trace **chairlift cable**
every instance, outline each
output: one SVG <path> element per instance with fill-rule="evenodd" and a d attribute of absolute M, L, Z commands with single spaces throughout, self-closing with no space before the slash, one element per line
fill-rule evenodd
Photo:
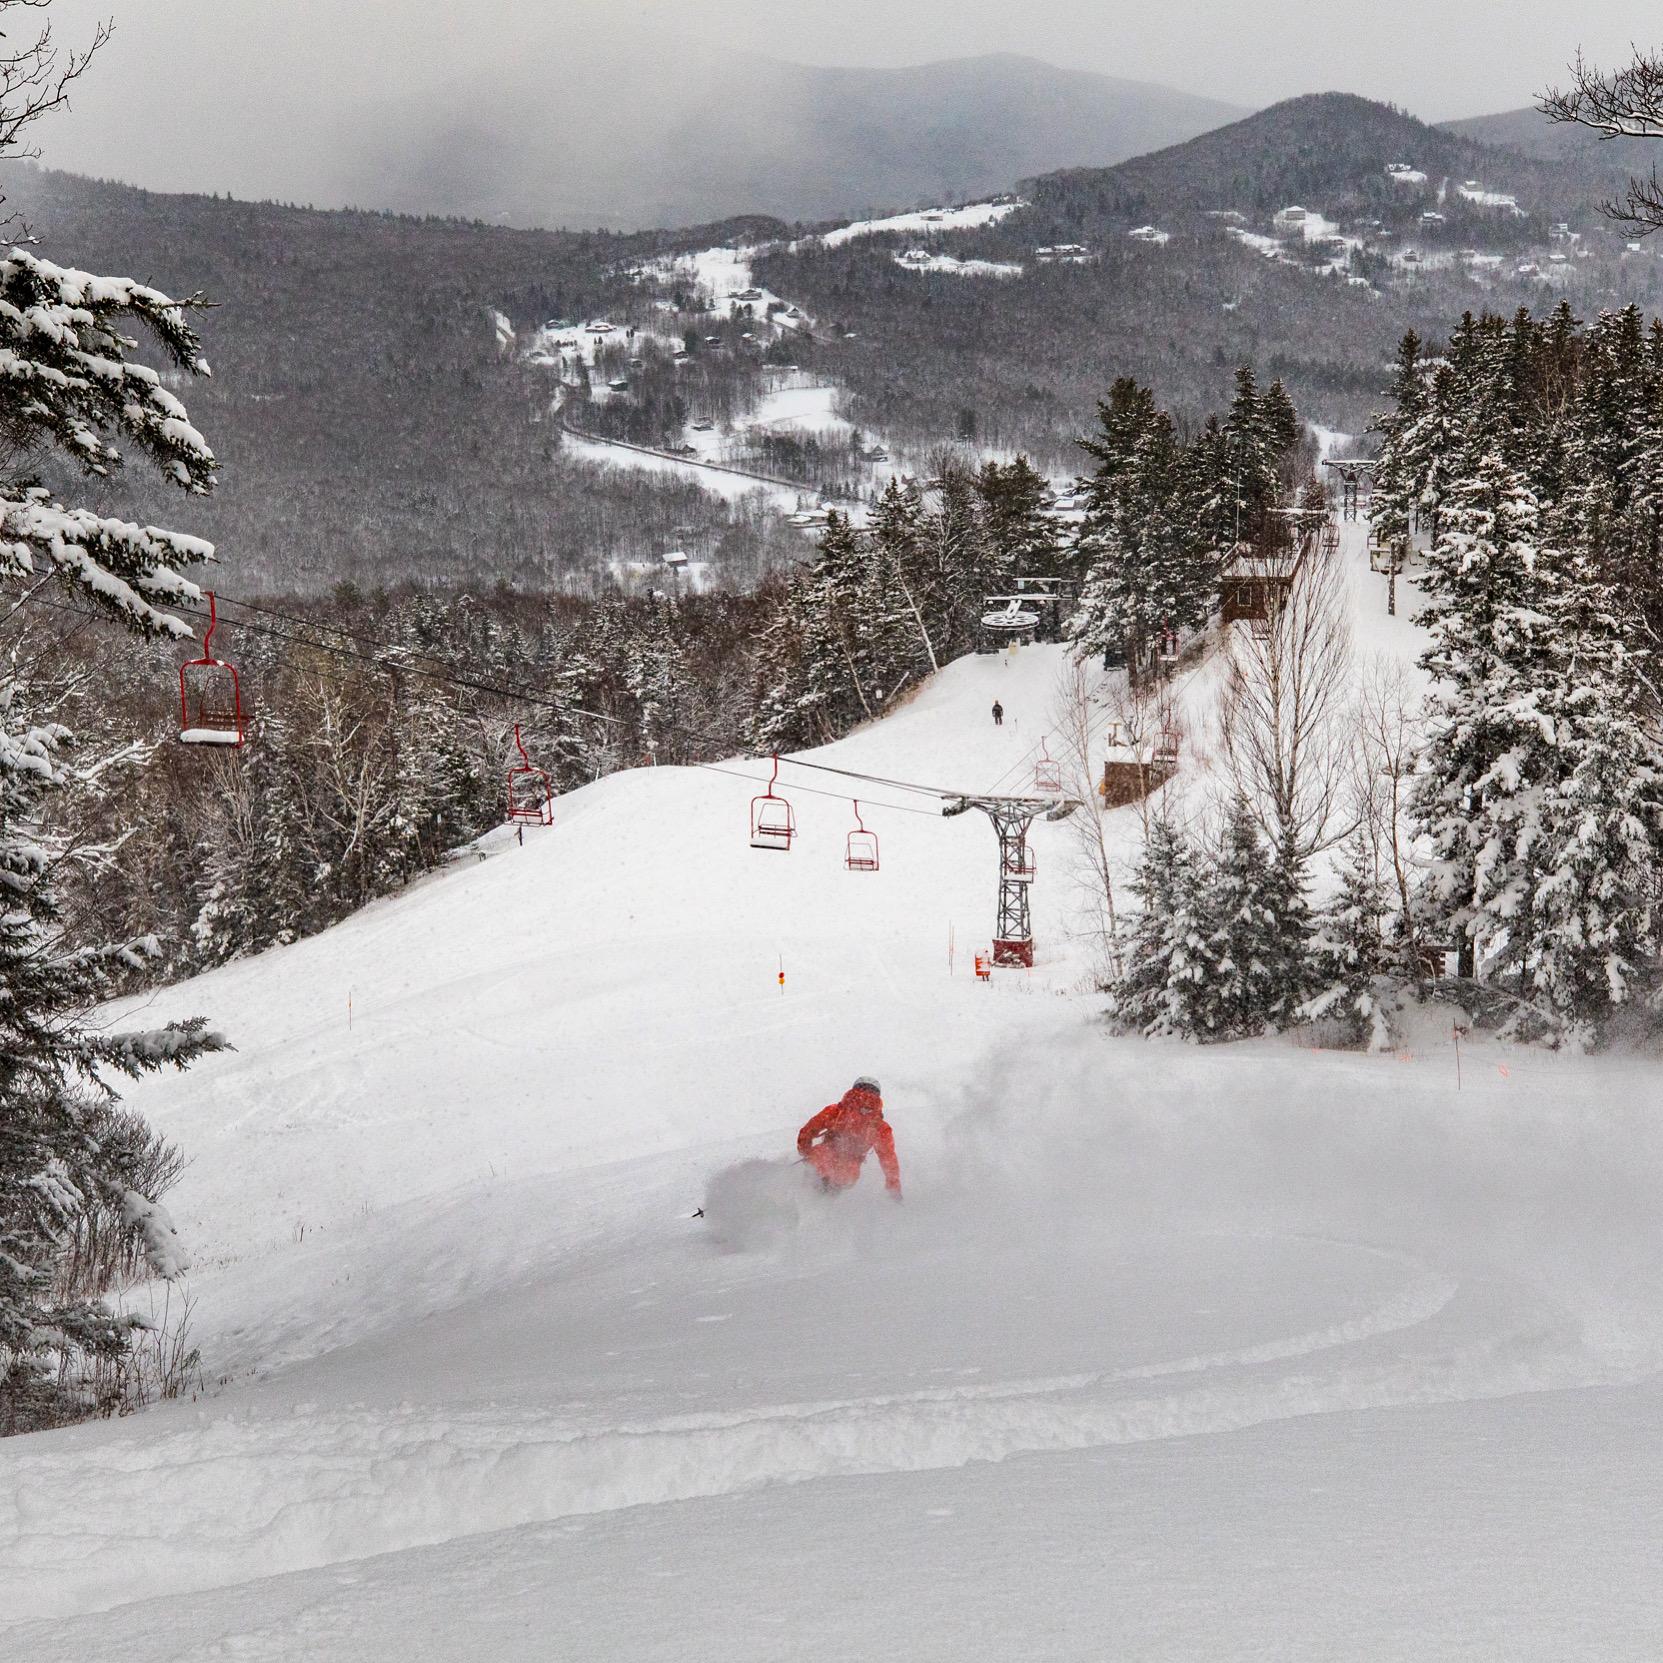
<path fill-rule="evenodd" d="M 937 820 L 941 816 L 931 811 L 902 804 L 875 802 L 868 798 L 859 799 L 868 809 L 880 809 L 887 812 L 907 813 Z M 723 775 L 755 784 L 769 784 L 766 778 L 745 774 L 716 764 L 700 762 L 688 765 L 693 768 Z M 811 786 L 798 785 L 792 788 L 795 793 L 816 795 L 842 802 L 853 802 L 857 800 L 846 795 Z"/>
<path fill-rule="evenodd" d="M 604 713 L 538 694 L 510 689 L 416 665 L 399 666 L 403 673 L 497 699 L 511 706 L 527 705 L 561 714 L 573 715 L 615 726 L 632 726 L 628 718 Z M 935 787 L 809 761 L 782 753 L 779 760 L 800 768 L 946 800 L 979 794 Z M 358 663 L 387 676 L 395 670 L 381 659 L 351 647 L 324 642 L 309 641 L 264 624 L 235 619 L 233 627 Z M 59 601 L 41 598 L 39 605 L 92 621 L 103 621 L 105 613 Z M 732 741 L 672 722 L 665 726 L 683 736 L 725 746 Z M 817 794 L 852 802 L 851 796 L 822 791 Z M 178 608 L 197 617 L 206 615 L 186 607 Z M 900 812 L 900 805 L 884 805 Z M 908 811 L 928 815 L 924 809 Z M 709 768 L 706 762 L 691 765 Z"/>

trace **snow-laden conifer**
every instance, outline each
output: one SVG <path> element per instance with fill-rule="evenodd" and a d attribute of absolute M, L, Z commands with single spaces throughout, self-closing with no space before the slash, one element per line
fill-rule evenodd
<path fill-rule="evenodd" d="M 1398 1004 L 1391 953 L 1382 926 L 1390 906 L 1366 841 L 1358 839 L 1341 871 L 1338 890 L 1316 918 L 1308 946 L 1312 993 L 1297 1012 L 1300 1019 L 1338 1024 L 1350 1041 L 1376 1051 L 1391 1049 L 1396 1038 L 1395 1019 Z"/>
<path fill-rule="evenodd" d="M 1202 969 L 1197 997 L 1197 1038 L 1214 1041 L 1249 1037 L 1287 1025 L 1307 993 L 1310 976 L 1307 949 L 1310 921 L 1301 874 L 1273 856 L 1260 837 L 1255 816 L 1245 798 L 1237 797 L 1229 806 L 1200 905 L 1207 925 L 1199 949 Z"/>
<path fill-rule="evenodd" d="M 1149 1037 L 1195 1038 L 1199 1027 L 1198 1007 L 1205 971 L 1201 950 L 1205 929 L 1201 877 L 1193 847 L 1183 830 L 1163 814 L 1151 819 L 1141 862 L 1129 886 L 1139 903 L 1123 958 L 1122 973 L 1111 989 L 1113 1015 L 1122 1028 Z"/>

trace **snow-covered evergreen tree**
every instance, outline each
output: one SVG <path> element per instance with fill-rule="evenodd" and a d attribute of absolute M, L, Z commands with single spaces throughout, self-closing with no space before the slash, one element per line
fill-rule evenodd
<path fill-rule="evenodd" d="M 45 1413 L 53 1359 L 68 1349 L 114 1356 L 126 1343 L 128 1329 L 98 1302 L 54 1297 L 52 1270 L 60 1240 L 82 1210 L 99 1201 L 121 1214 L 144 1198 L 127 1199 L 132 1180 L 119 1151 L 99 1139 L 95 1097 L 107 1073 L 135 1075 L 179 1065 L 223 1043 L 198 1019 L 149 1030 L 113 1032 L 86 1022 L 91 1009 L 110 989 L 112 975 L 155 949 L 152 943 L 78 944 L 65 939 L 52 877 L 62 851 L 43 827 L 43 803 L 48 793 L 76 783 L 67 755 L 69 734 L 57 724 L 30 720 L 26 688 L 12 679 L 0 687 L 0 1009 L 0 1427 L 21 1428 Z"/>
<path fill-rule="evenodd" d="M 1246 1038 L 1286 1025 L 1305 998 L 1311 981 L 1308 953 L 1310 919 L 1301 876 L 1273 857 L 1260 838 L 1251 806 L 1239 796 L 1230 806 L 1201 903 L 1207 926 L 1199 951 L 1202 967 L 1197 1007 L 1197 1038 L 1212 1041 Z"/>
<path fill-rule="evenodd" d="M 1206 968 L 1201 950 L 1205 932 L 1202 877 L 1188 836 L 1166 816 L 1156 816 L 1150 823 L 1141 862 L 1129 886 L 1141 905 L 1130 928 L 1120 976 L 1111 987 L 1111 1011 L 1120 1027 L 1147 1037 L 1197 1037 Z"/>
<path fill-rule="evenodd" d="M 88 1025 L 87 1014 L 107 990 L 110 966 L 131 963 L 146 945 L 67 940 L 53 880 L 60 851 L 44 827 L 44 797 L 75 782 L 68 731 L 31 711 L 29 686 L 13 676 L 0 691 L 0 1401 L 0 1419 L 29 1412 L 21 1401 L 41 1390 L 46 1361 L 66 1348 L 120 1349 L 124 1335 L 107 1313 L 83 1303 L 57 1303 L 50 1292 L 55 1245 L 75 1212 L 94 1196 L 121 1203 L 124 1173 L 90 1128 L 86 1094 L 102 1089 L 103 1072 L 134 1074 L 187 1061 L 219 1042 L 197 1021 L 126 1034 Z M 93 276 L 15 249 L 0 259 L 0 591 L 21 600 L 51 581 L 83 606 L 147 635 L 188 636 L 189 625 L 165 609 L 198 593 L 184 573 L 213 554 L 202 540 L 65 504 L 34 477 L 48 455 L 99 479 L 114 473 L 128 450 L 153 463 L 163 479 L 189 493 L 206 493 L 214 481 L 215 457 L 157 370 L 132 358 L 135 326 L 157 343 L 170 367 L 188 376 L 208 372 L 184 305 L 129 279 Z M 34 46 L 11 41 L 0 67 L 0 161 L 18 150 L 23 129 L 64 87 L 48 32 Z"/>
<path fill-rule="evenodd" d="M 1107 458 L 1089 488 L 1090 507 L 1079 538 L 1077 559 L 1086 573 L 1080 601 L 1066 628 L 1081 656 L 1108 653 L 1153 640 L 1163 631 L 1195 628 L 1204 622 L 1216 600 L 1219 574 L 1218 553 L 1208 542 L 1193 510 L 1184 455 L 1167 413 L 1136 404 L 1137 427 L 1133 432 L 1131 414 L 1116 412 L 1112 448 L 1107 437 L 1093 449 Z"/>
<path fill-rule="evenodd" d="M 1552 731 L 1539 708 L 1552 672 L 1551 567 L 1540 546 L 1539 506 L 1522 477 L 1492 448 L 1450 489 L 1422 588 L 1430 602 L 1420 618 L 1432 638 L 1420 661 L 1437 682 L 1430 704 L 1425 767 L 1416 782 L 1410 808 L 1430 846 L 1429 894 L 1445 925 L 1479 952 L 1491 951 L 1523 901 L 1525 875 L 1517 860 L 1520 841 L 1534 838 L 1535 791 L 1551 774 Z"/>
<path fill-rule="evenodd" d="M 885 601 L 881 611 L 882 621 L 907 643 L 906 651 L 917 673 L 939 669 L 942 660 L 940 619 L 948 597 L 939 588 L 940 573 L 926 525 L 927 511 L 921 486 L 910 477 L 903 482 L 892 478 L 874 507 L 867 528 Z"/>
<path fill-rule="evenodd" d="M 1424 475 L 1424 461 L 1420 449 L 1429 393 L 1428 377 L 1419 337 L 1411 330 L 1403 337 L 1397 353 L 1389 409 L 1376 416 L 1370 427 L 1382 437 L 1368 508 L 1372 535 L 1385 548 L 1406 548 L 1411 540 Z"/>
<path fill-rule="evenodd" d="M 1022 455 L 1009 464 L 986 461 L 976 478 L 976 487 L 981 500 L 993 582 L 1000 583 L 1013 576 L 1058 577 L 1073 575 L 1074 563 L 1059 532 L 1058 522 L 1048 509 L 1046 480 Z"/>
<path fill-rule="evenodd" d="M 1276 501 L 1281 471 L 1281 443 L 1288 435 L 1279 429 L 1281 412 L 1268 409 L 1251 366 L 1244 365 L 1236 371 L 1234 397 L 1222 427 L 1223 457 L 1228 473 L 1232 541 L 1256 542 Z M 1297 419 L 1293 436 L 1297 442 Z"/>
<path fill-rule="evenodd" d="M 1620 599 L 1600 578 L 1589 555 L 1563 558 L 1549 597 L 1552 659 L 1532 704 L 1544 748 L 1519 789 L 1509 822 L 1520 827 L 1511 852 L 1520 880 L 1501 894 L 1506 906 L 1494 906 L 1492 974 L 1550 1012 L 1557 1036 L 1579 1050 L 1596 1044 L 1613 1011 L 1658 984 L 1662 891 L 1659 874 L 1663 850 L 1663 762 L 1653 705 L 1628 647 Z"/>
<path fill-rule="evenodd" d="M 1376 1051 L 1389 1050 L 1395 1045 L 1397 1004 L 1390 951 L 1382 925 L 1391 907 L 1365 840 L 1358 840 L 1341 872 L 1339 889 L 1318 917 L 1309 944 L 1311 985 L 1316 989 L 1296 1013 L 1304 1020 L 1336 1022 L 1344 1028 L 1352 1042 Z"/>

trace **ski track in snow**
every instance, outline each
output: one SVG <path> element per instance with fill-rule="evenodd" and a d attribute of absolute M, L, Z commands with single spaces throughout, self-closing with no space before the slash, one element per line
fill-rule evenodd
<path fill-rule="evenodd" d="M 1458 1289 L 1439 1275 L 1422 1273 L 1379 1308 L 1316 1332 L 1226 1352 L 1086 1376 L 1004 1382 L 592 1427 L 569 1416 L 536 1413 L 421 1411 L 297 1414 L 286 1422 L 237 1413 L 200 1428 L 159 1417 L 150 1436 L 97 1476 L 96 1530 L 64 1524 L 64 1509 L 35 1509 L 30 1495 L 73 1496 L 76 1458 L 24 1451 L 11 1501 L 0 1509 L 0 1605 L 20 1618 L 68 1615 L 117 1605 L 137 1583 L 150 1595 L 191 1590 L 565 1517 L 834 1476 L 927 1470 L 1038 1453 L 1225 1432 L 1288 1417 L 1546 1390 L 1586 1381 L 1587 1360 L 1530 1345 L 1515 1355 L 1513 1330 L 1455 1348 L 1433 1369 L 1421 1357 L 1356 1362 L 1321 1373 L 1263 1374 L 1263 1365 L 1338 1351 L 1430 1322 L 1448 1309 Z M 1222 1377 L 1164 1395 L 1125 1391 L 1189 1375 Z M 41 1573 L 56 1569 L 50 1592 L 42 1593 Z"/>

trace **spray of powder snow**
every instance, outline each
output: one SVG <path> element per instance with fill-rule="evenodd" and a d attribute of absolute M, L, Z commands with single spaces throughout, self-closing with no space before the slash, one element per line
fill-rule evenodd
<path fill-rule="evenodd" d="M 1486 1043 L 1472 1045 L 1459 1089 L 1449 1049 L 1408 1059 L 1303 1051 L 1278 1041 L 1212 1048 L 1117 1041 L 1094 1033 L 1049 1059 L 1043 1072 L 990 1057 L 959 1110 L 941 1121 L 935 1202 L 946 1212 L 973 1211 L 979 1241 L 1207 1235 L 1308 1236 L 1405 1250 L 1459 1279 L 1519 1289 L 1551 1327 L 1605 1358 L 1663 1359 L 1663 1123 L 1655 1111 L 1655 1062 L 1633 1058 L 1569 1058 Z"/>
<path fill-rule="evenodd" d="M 1132 1277 L 1158 1300 L 1162 1253 L 1193 1257 L 1203 1242 L 1333 1242 L 1338 1250 L 1398 1254 L 1426 1275 L 1495 1297 L 1517 1312 L 1517 1343 L 1542 1353 L 1544 1380 L 1579 1355 L 1590 1374 L 1663 1362 L 1663 1121 L 1652 1110 L 1654 1062 L 1633 1058 L 1568 1058 L 1471 1039 L 1459 1088 L 1451 1050 L 1427 1043 L 1406 1059 L 1302 1050 L 1281 1040 L 1208 1048 L 1124 1041 L 1085 1027 L 1040 1058 L 989 1053 L 955 1087 L 896 1075 L 885 1106 L 896 1131 L 907 1201 L 890 1208 L 874 1170 L 847 1196 L 821 1197 L 792 1161 L 748 1163 L 716 1174 L 707 1201 L 713 1236 L 731 1250 L 811 1265 L 837 1260 L 903 1265 L 920 1290 L 934 1289 L 964 1324 L 1007 1323 L 1010 1299 L 1031 1300 L 1060 1324 Z M 1077 1280 L 1071 1297 L 1060 1266 Z"/>
<path fill-rule="evenodd" d="M 778 1246 L 797 1230 L 809 1187 L 804 1166 L 798 1161 L 755 1159 L 732 1164 L 717 1171 L 709 1180 L 703 1204 L 712 1239 L 723 1251 L 748 1253 Z"/>

